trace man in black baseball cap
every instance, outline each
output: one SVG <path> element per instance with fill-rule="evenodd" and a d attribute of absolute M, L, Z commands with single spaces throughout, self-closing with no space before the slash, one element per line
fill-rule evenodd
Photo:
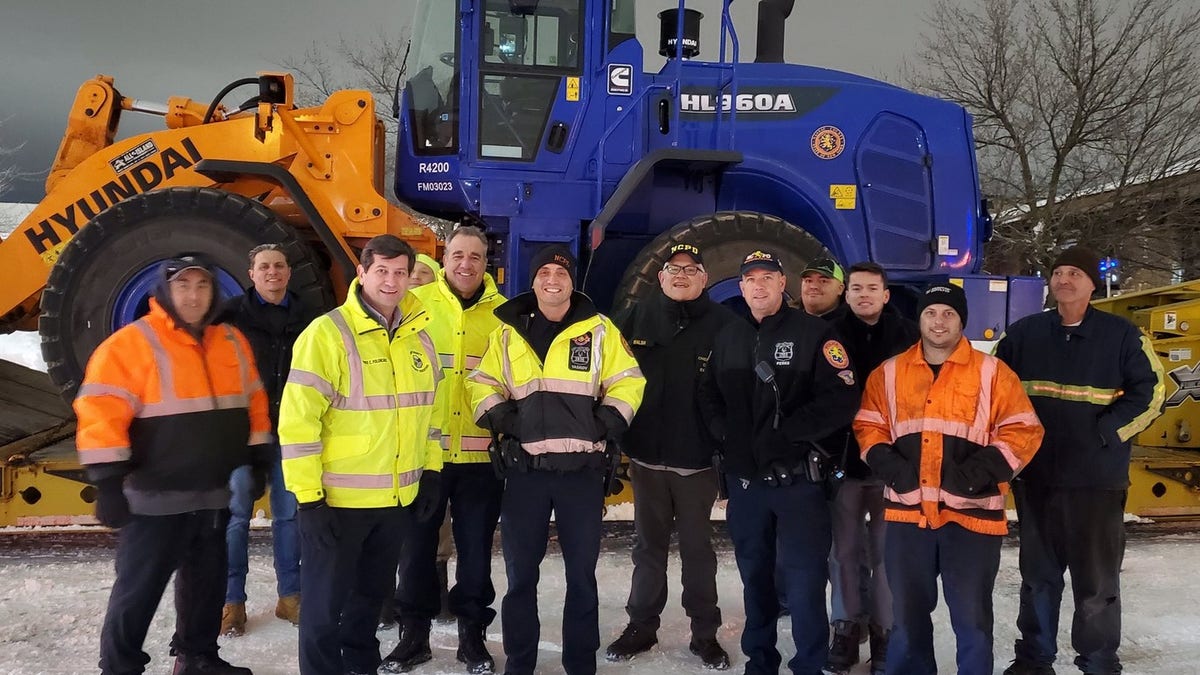
<path fill-rule="evenodd" d="M 743 276 L 753 269 L 762 269 L 783 274 L 783 267 L 777 256 L 770 252 L 759 250 L 755 250 L 744 258 L 739 270 L 739 274 Z"/>

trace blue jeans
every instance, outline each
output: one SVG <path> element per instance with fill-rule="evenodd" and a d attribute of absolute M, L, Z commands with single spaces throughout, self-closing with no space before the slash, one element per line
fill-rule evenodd
<path fill-rule="evenodd" d="M 278 446 L 275 447 L 276 459 L 270 471 L 269 486 L 274 562 L 279 597 L 300 594 L 300 538 L 296 519 L 297 503 L 295 496 L 285 489 Z M 253 515 L 252 474 L 249 466 L 241 466 L 234 470 L 230 478 L 231 499 L 230 504 L 231 517 L 226 532 L 228 556 L 228 571 L 226 603 L 244 603 L 247 597 L 245 589 L 248 563 L 249 522 Z"/>

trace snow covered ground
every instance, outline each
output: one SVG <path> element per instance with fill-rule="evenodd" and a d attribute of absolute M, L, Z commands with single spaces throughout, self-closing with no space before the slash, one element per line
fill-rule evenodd
<path fill-rule="evenodd" d="M 0 575 L 5 581 L 0 597 L 0 673 L 18 674 L 95 672 L 100 626 L 113 576 L 111 548 L 71 544 L 49 547 L 18 535 L 0 535 Z M 1124 640 L 1121 653 L 1128 674 L 1200 673 L 1200 587 L 1189 577 L 1200 557 L 1200 532 L 1131 538 L 1124 569 Z M 257 675 L 296 673 L 296 629 L 273 616 L 274 585 L 267 534 L 255 532 L 249 580 L 248 634 L 241 638 L 221 638 L 222 655 L 234 663 L 251 667 Z M 671 561 L 672 585 L 657 648 L 627 664 L 600 663 L 599 673 L 649 673 L 667 675 L 703 672 L 687 649 L 689 623 L 678 605 L 678 559 Z M 623 608 L 629 586 L 629 536 L 619 535 L 608 539 L 598 567 L 602 648 L 620 632 L 626 620 Z M 538 673 L 560 673 L 560 619 L 564 589 L 561 559 L 553 547 L 543 567 L 541 589 L 542 646 Z M 1005 544 L 995 596 L 997 673 L 1001 673 L 1011 656 L 1019 581 L 1015 541 Z M 745 662 L 736 645 L 743 617 L 739 581 L 727 538 L 717 535 L 721 550 L 718 579 L 725 622 L 718 637 L 734 656 L 733 672 L 740 672 Z M 454 658 L 456 634 L 452 624 L 436 624 L 433 631 L 434 660 L 413 672 L 426 675 L 454 674 L 463 672 Z M 151 629 L 146 649 L 154 659 L 148 672 L 167 672 L 167 645 L 175 618 L 169 591 Z M 953 637 L 944 606 L 936 611 L 937 656 L 944 672 L 954 672 Z M 489 647 L 501 663 L 500 624 L 496 621 L 488 631 Z M 780 622 L 780 642 L 785 661 L 792 651 L 787 621 Z M 497 554 L 492 567 L 499 595 L 505 587 L 502 561 Z M 1068 650 L 1069 612 L 1063 616 L 1059 647 Z M 396 644 L 395 632 L 379 633 L 384 654 Z M 1073 672 L 1070 654 L 1059 657 L 1059 673 Z M 853 675 L 867 674 L 867 665 L 857 666 Z"/>

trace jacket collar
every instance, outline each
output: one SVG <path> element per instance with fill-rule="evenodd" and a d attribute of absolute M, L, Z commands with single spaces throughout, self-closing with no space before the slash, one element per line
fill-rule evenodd
<path fill-rule="evenodd" d="M 195 330 L 183 323 L 172 309 L 162 303 L 153 296 L 149 301 L 150 310 L 146 317 L 149 322 L 156 328 L 158 332 L 174 340 L 194 344 L 202 344 L 205 333 L 215 324 L 205 321 L 201 327 Z"/>
<path fill-rule="evenodd" d="M 350 328 L 357 334 L 361 335 L 377 330 L 384 330 L 393 337 L 417 332 L 426 326 L 431 320 L 422 302 L 411 292 L 405 293 L 397 309 L 399 316 L 394 318 L 394 325 L 390 328 L 384 324 L 383 317 L 365 303 L 361 296 L 361 285 L 356 277 L 348 289 L 347 298 L 341 307 L 349 317 Z"/>
<path fill-rule="evenodd" d="M 1095 328 L 1095 323 L 1093 319 L 1098 310 L 1090 304 L 1086 308 L 1084 316 L 1080 324 L 1071 329 L 1071 336 L 1089 337 Z M 1056 307 L 1047 313 L 1054 315 L 1053 324 L 1055 330 L 1061 333 L 1065 333 L 1067 329 L 1063 324 L 1061 315 Z"/>
<path fill-rule="evenodd" d="M 504 323 L 523 329 L 526 325 L 526 319 L 532 316 L 537 309 L 537 300 L 535 294 L 531 291 L 527 291 L 502 304 L 494 310 L 494 314 Z M 570 325 L 598 315 L 598 311 L 589 297 L 578 291 L 572 291 L 571 306 L 561 323 L 565 325 Z"/>

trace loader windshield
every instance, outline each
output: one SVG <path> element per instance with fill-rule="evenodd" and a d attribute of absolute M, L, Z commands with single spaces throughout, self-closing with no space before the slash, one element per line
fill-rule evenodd
<path fill-rule="evenodd" d="M 417 155 L 449 154 L 457 151 L 458 139 L 459 73 L 456 56 L 458 48 L 457 25 L 457 3 L 444 0 L 425 0 L 419 4 L 412 31 L 412 40 L 406 90 L 414 150 Z"/>
<path fill-rule="evenodd" d="M 480 88 L 479 153 L 481 157 L 533 161 L 541 142 L 548 116 L 564 77 L 580 74 L 583 55 L 582 0 L 540 0 L 536 2 L 514 2 L 510 0 L 486 0 L 479 35 Z"/>

